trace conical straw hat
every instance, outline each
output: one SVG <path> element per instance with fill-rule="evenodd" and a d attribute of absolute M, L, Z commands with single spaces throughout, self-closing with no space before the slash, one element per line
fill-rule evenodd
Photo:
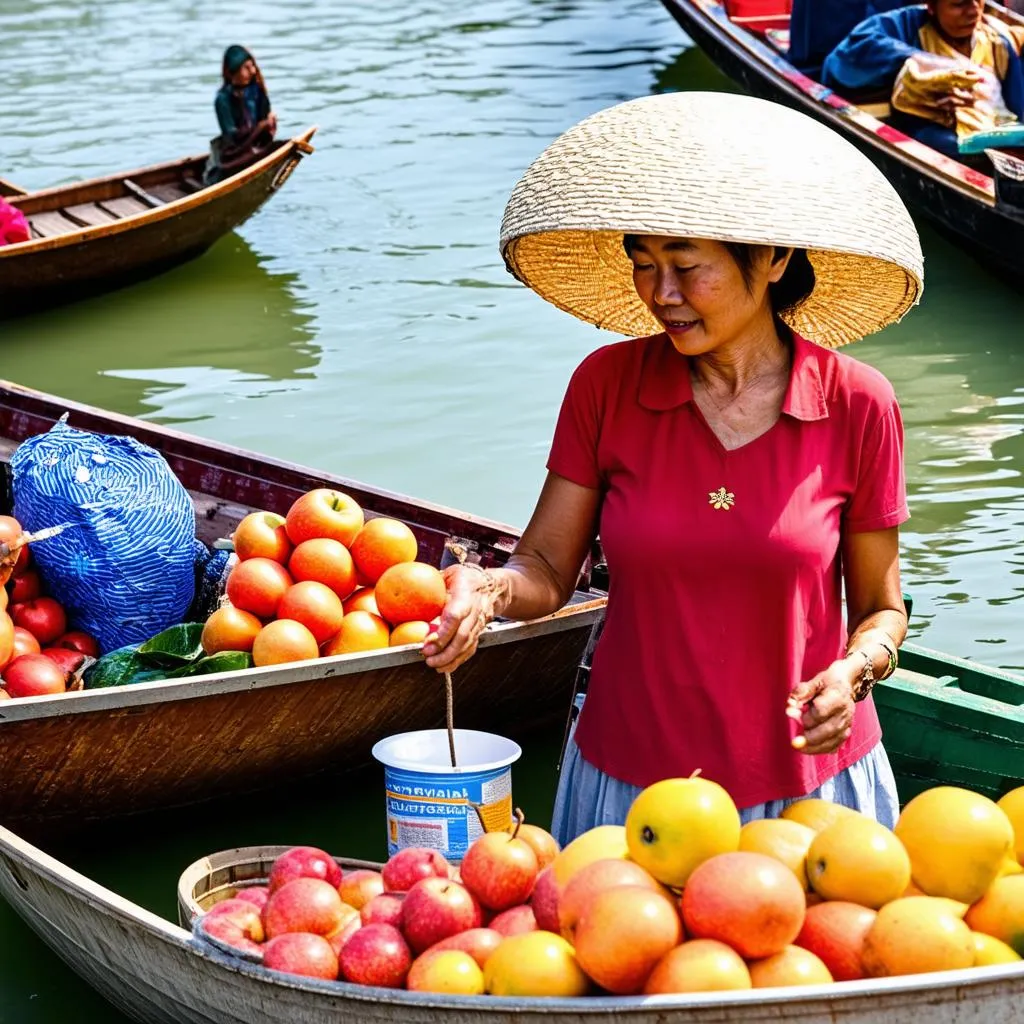
<path fill-rule="evenodd" d="M 783 315 L 795 332 L 831 348 L 858 339 L 900 319 L 919 300 L 923 287 L 923 259 L 915 224 L 894 189 L 868 159 L 835 132 L 803 114 L 774 103 L 736 94 L 688 92 L 645 97 L 616 105 L 588 117 L 553 141 L 526 171 L 507 201 L 499 243 L 509 271 L 546 300 L 586 321 L 630 337 L 657 333 L 662 329 L 634 290 L 631 263 L 621 244 L 625 232 L 806 248 L 817 281 L 811 295 Z"/>

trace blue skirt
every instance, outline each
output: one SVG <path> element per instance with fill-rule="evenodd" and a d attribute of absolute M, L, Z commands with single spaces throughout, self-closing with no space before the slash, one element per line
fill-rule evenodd
<path fill-rule="evenodd" d="M 643 788 L 616 779 L 602 772 L 583 758 L 574 740 L 575 722 L 564 755 L 553 812 L 552 833 L 562 847 L 580 834 L 599 825 L 624 823 L 630 805 Z M 788 805 L 801 799 L 819 798 L 849 807 L 873 818 L 889 828 L 894 826 L 899 813 L 899 805 L 894 777 L 882 744 L 878 743 L 870 752 L 846 769 L 806 795 L 776 800 L 740 810 L 741 822 L 779 816 Z"/>

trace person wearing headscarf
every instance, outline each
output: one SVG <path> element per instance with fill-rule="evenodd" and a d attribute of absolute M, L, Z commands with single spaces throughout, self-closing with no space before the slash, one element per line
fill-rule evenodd
<path fill-rule="evenodd" d="M 1024 67 L 1020 54 L 1024 34 L 984 12 L 984 0 L 931 0 L 925 4 L 873 16 L 860 23 L 824 60 L 821 82 L 839 92 L 890 91 L 894 115 L 888 120 L 891 125 L 946 155 L 959 158 L 961 138 L 1013 123 L 1024 117 Z"/>
<path fill-rule="evenodd" d="M 898 526 L 907 519 L 901 415 L 893 388 L 877 370 L 833 349 L 893 323 L 917 302 L 923 285 L 920 243 L 908 211 L 878 169 L 848 141 L 808 116 L 762 100 L 730 94 L 684 92 L 640 98 L 599 112 L 557 138 L 525 172 L 506 205 L 499 246 L 509 272 L 557 307 L 628 338 L 597 348 L 573 373 L 559 413 L 538 504 L 514 552 L 502 568 L 455 565 L 445 570 L 448 599 L 438 627 L 422 648 L 429 667 L 450 673 L 474 653 L 483 628 L 496 616 L 527 620 L 553 613 L 572 597 L 585 559 L 599 536 L 611 579 L 604 626 L 595 648 L 587 691 L 563 759 L 552 832 L 562 844 L 600 823 L 622 823 L 640 789 L 660 780 L 700 773 L 728 790 L 745 820 L 778 815 L 789 803 L 810 795 L 843 804 L 893 826 L 899 802 L 870 693 L 873 682 L 892 673 L 908 625 L 899 576 Z"/>
<path fill-rule="evenodd" d="M 204 176 L 208 184 L 218 181 L 258 160 L 273 148 L 277 124 L 259 68 L 251 53 L 244 47 L 236 44 L 228 47 L 224 54 L 222 65 L 223 83 L 216 95 L 214 104 L 221 135 L 211 144 L 212 154 Z"/>

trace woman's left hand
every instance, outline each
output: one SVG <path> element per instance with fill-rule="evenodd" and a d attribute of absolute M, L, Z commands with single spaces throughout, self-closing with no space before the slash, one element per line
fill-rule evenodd
<path fill-rule="evenodd" d="M 824 754 L 834 752 L 850 735 L 854 714 L 853 685 L 858 671 L 849 659 L 839 659 L 812 678 L 794 688 L 789 697 L 789 705 L 803 710 L 800 719 L 804 732 L 794 739 L 794 747 L 806 754 Z"/>

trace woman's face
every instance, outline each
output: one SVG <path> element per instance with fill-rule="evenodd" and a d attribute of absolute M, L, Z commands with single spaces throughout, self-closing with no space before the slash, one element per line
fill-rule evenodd
<path fill-rule="evenodd" d="M 632 249 L 633 279 L 638 295 L 658 320 L 678 351 L 689 356 L 706 354 L 738 341 L 773 321 L 767 285 L 780 279 L 788 262 L 788 254 L 774 261 L 772 247 L 757 248 L 748 283 L 728 249 L 720 241 L 647 235 L 639 235 Z"/>
<path fill-rule="evenodd" d="M 933 0 L 928 6 L 929 12 L 933 15 L 944 37 L 954 41 L 963 41 L 971 38 L 981 18 L 984 8 L 984 0 Z"/>
<path fill-rule="evenodd" d="M 245 87 L 252 81 L 256 73 L 256 67 L 253 59 L 247 59 L 241 66 L 231 77 L 232 84 L 239 87 Z"/>

